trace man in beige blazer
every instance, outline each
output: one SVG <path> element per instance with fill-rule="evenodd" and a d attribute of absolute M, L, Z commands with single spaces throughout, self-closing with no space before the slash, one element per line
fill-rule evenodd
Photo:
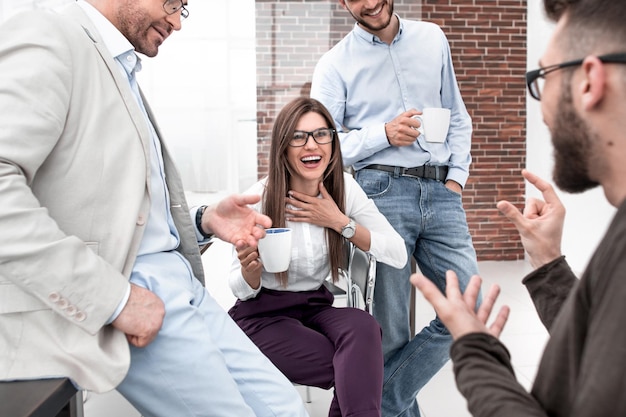
<path fill-rule="evenodd" d="M 234 244 L 254 244 L 271 222 L 246 207 L 258 200 L 235 195 L 199 213 L 186 206 L 181 180 L 162 141 L 156 124 L 134 81 L 134 71 L 141 69 L 136 51 L 150 57 L 157 55 L 158 48 L 188 14 L 186 0 L 80 0 L 58 13 L 38 11 L 18 15 L 0 27 L 0 350 L 0 379 L 7 380 L 68 376 L 81 388 L 101 392 L 117 388 L 145 416 L 240 416 L 271 415 L 298 416 L 306 414 L 298 393 L 236 326 L 205 290 L 198 241 L 212 233 Z"/>

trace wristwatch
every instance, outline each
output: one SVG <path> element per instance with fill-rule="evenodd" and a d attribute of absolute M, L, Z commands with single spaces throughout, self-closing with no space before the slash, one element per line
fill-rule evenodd
<path fill-rule="evenodd" d="M 205 233 L 203 229 L 202 228 L 201 222 L 202 220 L 202 216 L 207 208 L 207 206 L 206 205 L 202 205 L 197 209 L 196 214 L 195 220 L 197 229 L 203 237 L 204 239 L 208 239 L 212 237 L 214 235 Z"/>
<path fill-rule="evenodd" d="M 344 238 L 348 239 L 352 238 L 355 234 L 356 230 L 356 222 L 352 219 L 350 218 L 349 222 L 347 225 L 343 226 L 341 230 L 341 234 Z"/>

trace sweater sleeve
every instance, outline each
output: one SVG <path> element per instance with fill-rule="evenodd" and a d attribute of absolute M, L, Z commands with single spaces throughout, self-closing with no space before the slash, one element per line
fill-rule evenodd
<path fill-rule="evenodd" d="M 522 282 L 527 288 L 540 318 L 545 327 L 549 331 L 563 303 L 579 280 L 571 270 L 563 255 L 555 260 L 537 269 L 525 277 Z"/>
<path fill-rule="evenodd" d="M 533 396 L 524 389 L 516 379 L 510 360 L 510 354 L 504 345 L 496 338 L 486 333 L 471 333 L 460 338 L 453 343 L 450 354 L 452 361 L 458 389 L 468 401 L 468 409 L 474 417 L 498 416 L 517 417 L 547 416 Z"/>

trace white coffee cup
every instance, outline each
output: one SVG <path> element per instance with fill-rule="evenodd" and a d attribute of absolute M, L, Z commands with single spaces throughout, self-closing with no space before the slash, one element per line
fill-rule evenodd
<path fill-rule="evenodd" d="M 421 125 L 417 130 L 422 134 L 427 142 L 437 143 L 441 143 L 445 142 L 450 124 L 450 109 L 444 108 L 424 108 L 421 115 L 412 116 L 416 119 L 420 121 Z"/>
<path fill-rule="evenodd" d="M 288 228 L 271 228 L 265 230 L 266 236 L 258 241 L 258 251 L 265 270 L 273 273 L 286 271 L 289 267 L 291 258 L 292 236 L 292 229 Z"/>

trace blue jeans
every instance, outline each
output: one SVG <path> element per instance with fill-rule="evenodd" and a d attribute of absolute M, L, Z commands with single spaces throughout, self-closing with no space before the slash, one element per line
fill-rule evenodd
<path fill-rule="evenodd" d="M 445 271 L 452 270 L 458 274 L 461 289 L 464 290 L 471 276 L 478 273 L 477 261 L 460 195 L 446 188 L 443 182 L 430 179 L 406 177 L 378 170 L 362 169 L 354 175 L 357 181 L 404 240 L 408 256 L 413 255 L 421 272 L 445 292 Z M 400 416 L 407 417 L 420 415 L 416 399 L 417 393 L 441 368 L 448 361 L 451 338 L 444 325 L 436 317 L 413 338 L 410 333 L 409 310 L 411 285 L 409 281 L 410 262 L 402 269 L 396 269 L 381 263 L 377 264 L 377 276 L 374 303 L 374 313 L 383 331 L 383 349 L 385 362 L 382 410 L 383 417 Z"/>

